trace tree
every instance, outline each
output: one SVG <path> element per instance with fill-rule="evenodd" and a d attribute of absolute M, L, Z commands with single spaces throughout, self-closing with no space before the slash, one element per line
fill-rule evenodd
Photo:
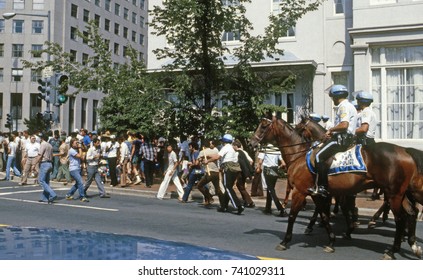
<path fill-rule="evenodd" d="M 221 135 L 226 131 L 231 131 L 238 136 L 245 136 L 246 132 L 251 131 L 257 123 L 256 111 L 274 85 L 268 84 L 266 76 L 252 70 L 251 63 L 260 61 L 266 56 L 271 57 L 276 54 L 282 54 L 283 50 L 278 48 L 278 39 L 306 13 L 317 9 L 322 1 L 299 1 L 289 0 L 281 2 L 281 13 L 277 15 L 269 15 L 269 24 L 261 35 L 254 36 L 250 34 L 253 29 L 252 24 L 245 15 L 246 7 L 250 0 L 174 0 L 162 2 L 162 6 L 154 6 L 150 13 L 152 17 L 150 27 L 154 28 L 153 35 L 166 37 L 167 45 L 173 46 L 153 50 L 158 59 L 173 60 L 168 65 L 164 66 L 165 70 L 178 73 L 178 75 L 170 74 L 165 78 L 170 87 L 174 88 L 181 107 L 181 111 L 189 107 L 190 101 L 201 121 L 200 127 L 188 128 L 188 135 L 202 129 L 207 135 L 212 136 L 217 133 Z M 238 37 L 242 45 L 231 50 L 222 43 L 222 32 Z M 218 97 L 229 105 L 223 107 L 222 114 L 231 118 L 222 117 L 217 118 L 212 114 Z M 287 76 L 282 78 L 278 83 L 282 85 L 292 86 L 292 77 Z M 225 67 L 225 60 L 229 58 L 236 62 L 235 67 L 230 70 Z M 183 123 L 190 123 L 189 119 L 181 120 L 186 117 L 192 118 L 192 116 L 183 115 L 178 117 Z M 169 76 L 174 78 L 169 81 Z"/>
<path fill-rule="evenodd" d="M 70 53 L 64 52 L 59 44 L 46 42 L 47 47 L 42 52 L 50 53 L 52 61 L 23 61 L 25 67 L 40 70 L 48 66 L 52 66 L 55 72 L 63 72 L 69 75 L 69 85 L 73 86 L 74 91 L 70 94 L 76 95 L 82 92 L 89 92 L 93 90 L 104 92 L 105 96 L 102 101 L 102 105 L 98 111 L 102 128 L 120 133 L 129 130 L 138 131 L 151 136 L 157 134 L 166 136 L 170 129 L 170 123 L 164 121 L 168 115 L 172 115 L 173 111 L 171 107 L 164 98 L 160 98 L 163 94 L 161 87 L 155 80 L 154 76 L 147 76 L 145 64 L 137 58 L 137 52 L 129 46 L 125 49 L 127 62 L 117 65 L 113 63 L 108 44 L 99 32 L 96 21 L 91 21 L 86 27 L 85 32 L 78 31 L 78 36 L 82 38 L 92 50 L 93 55 L 83 62 L 76 61 Z"/>

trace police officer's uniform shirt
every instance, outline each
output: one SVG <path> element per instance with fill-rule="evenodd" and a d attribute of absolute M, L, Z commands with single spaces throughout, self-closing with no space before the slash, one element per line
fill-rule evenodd
<path fill-rule="evenodd" d="M 218 154 L 221 156 L 221 164 L 228 162 L 238 162 L 237 154 L 233 148 L 232 144 L 226 143 L 219 152 Z"/>
<path fill-rule="evenodd" d="M 357 125 L 357 111 L 353 104 L 352 104 L 346 99 L 345 98 L 337 107 L 337 109 L 335 117 L 335 126 L 336 126 L 340 123 L 345 121 L 349 123 L 347 131 L 350 134 L 355 134 L 355 132 Z"/>
<path fill-rule="evenodd" d="M 358 115 L 357 123 L 357 127 L 359 127 L 366 122 L 369 126 L 368 131 L 367 131 L 365 136 L 369 138 L 375 138 L 376 129 L 377 123 L 376 119 L 376 115 L 373 110 L 369 107 L 365 107 Z"/>

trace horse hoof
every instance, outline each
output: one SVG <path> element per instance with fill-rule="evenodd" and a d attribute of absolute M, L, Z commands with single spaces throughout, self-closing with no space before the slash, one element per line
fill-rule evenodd
<path fill-rule="evenodd" d="M 368 224 L 368 228 L 370 229 L 374 229 L 376 226 L 376 222 L 374 221 L 370 221 Z"/>
<path fill-rule="evenodd" d="M 394 256 L 389 253 L 384 253 L 383 258 L 381 259 L 386 260 L 394 260 L 395 259 Z"/>
<path fill-rule="evenodd" d="M 304 234 L 309 235 L 312 233 L 313 229 L 314 228 L 306 228 Z"/>
<path fill-rule="evenodd" d="M 415 244 L 413 244 L 411 248 L 414 254 L 420 259 L 422 255 L 422 248 L 419 246 Z"/>
<path fill-rule="evenodd" d="M 286 246 L 282 244 L 278 244 L 275 248 L 276 250 L 280 251 L 284 251 L 288 248 Z"/>
<path fill-rule="evenodd" d="M 342 235 L 344 239 L 349 240 L 351 240 L 352 239 L 351 234 L 345 233 L 342 234 Z"/>
<path fill-rule="evenodd" d="M 334 253 L 335 251 L 335 249 L 333 247 L 329 246 L 325 246 L 324 248 L 324 252 L 329 253 Z"/>

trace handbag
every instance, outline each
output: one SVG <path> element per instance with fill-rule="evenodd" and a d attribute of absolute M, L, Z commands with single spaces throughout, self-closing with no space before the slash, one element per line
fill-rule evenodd
<path fill-rule="evenodd" d="M 270 167 L 264 166 L 263 168 L 263 172 L 265 176 L 274 177 L 279 177 L 278 167 L 276 166 Z"/>
<path fill-rule="evenodd" d="M 225 172 L 241 172 L 241 170 L 240 166 L 238 162 L 227 162 L 222 164 L 222 167 Z"/>

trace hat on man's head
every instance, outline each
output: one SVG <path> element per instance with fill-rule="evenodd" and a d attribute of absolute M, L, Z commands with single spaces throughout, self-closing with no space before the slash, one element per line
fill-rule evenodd
<path fill-rule="evenodd" d="M 313 112 L 312 114 L 311 112 L 309 116 L 312 121 L 316 122 L 320 122 L 321 120 L 321 116 L 318 114 Z"/>
<path fill-rule="evenodd" d="M 116 135 L 110 135 L 110 139 L 116 139 Z"/>
<path fill-rule="evenodd" d="M 111 136 L 110 132 L 108 131 L 107 131 L 101 135 L 101 137 L 108 138 L 112 137 Z"/>

